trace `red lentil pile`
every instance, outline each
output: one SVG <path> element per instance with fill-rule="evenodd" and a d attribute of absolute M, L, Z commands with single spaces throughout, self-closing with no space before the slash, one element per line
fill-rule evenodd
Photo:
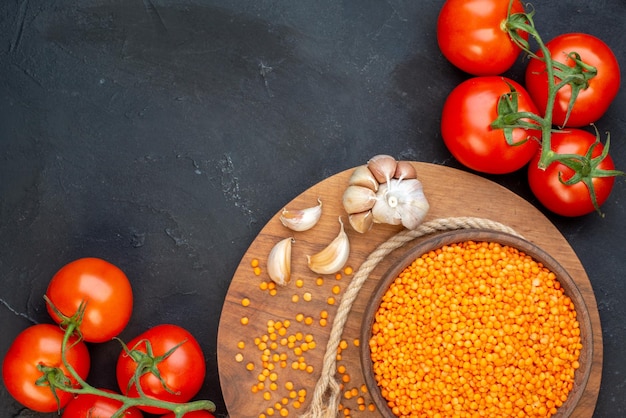
<path fill-rule="evenodd" d="M 514 248 L 494 243 L 468 241 L 446 246 L 423 255 L 406 268 L 392 284 L 384 296 L 375 317 L 369 342 L 376 380 L 393 413 L 399 417 L 431 416 L 436 417 L 504 417 L 550 417 L 563 404 L 572 388 L 582 346 L 579 325 L 573 303 L 564 293 L 554 274 L 527 255 Z"/>

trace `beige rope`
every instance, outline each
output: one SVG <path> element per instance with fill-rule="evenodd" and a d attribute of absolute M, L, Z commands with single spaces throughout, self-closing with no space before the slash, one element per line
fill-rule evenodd
<path fill-rule="evenodd" d="M 336 354 L 343 332 L 344 327 L 353 304 L 363 284 L 371 272 L 389 253 L 416 238 L 437 232 L 464 229 L 487 229 L 499 231 L 519 236 L 514 230 L 500 223 L 488 219 L 469 217 L 455 217 L 438 219 L 421 224 L 416 230 L 403 230 L 378 246 L 367 258 L 359 268 L 346 290 L 343 296 L 333 323 L 323 362 L 323 366 L 320 378 L 316 384 L 312 400 L 308 409 L 300 418 L 333 418 L 337 416 L 341 392 L 339 383 L 335 380 L 336 362 Z"/>

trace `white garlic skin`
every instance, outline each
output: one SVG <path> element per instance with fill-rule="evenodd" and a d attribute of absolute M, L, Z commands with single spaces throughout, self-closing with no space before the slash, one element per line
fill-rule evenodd
<path fill-rule="evenodd" d="M 283 210 L 279 219 L 284 226 L 294 231 L 298 231 L 299 232 L 309 230 L 318 223 L 322 213 L 322 201 L 318 198 L 318 205 L 304 209 L 292 210 L 283 209 Z"/>
<path fill-rule="evenodd" d="M 394 225 L 402 224 L 406 229 L 414 229 L 422 222 L 429 210 L 429 204 L 424 194 L 422 185 L 420 181 L 416 179 L 392 179 L 389 183 L 381 184 L 377 196 L 377 201 L 372 210 L 374 222 L 379 223 L 386 223 Z"/>
<path fill-rule="evenodd" d="M 339 218 L 339 222 L 341 226 L 338 235 L 322 250 L 316 254 L 311 256 L 307 255 L 307 259 L 308 267 L 314 272 L 318 274 L 333 274 L 339 271 L 346 263 L 348 259 L 350 251 L 350 246 L 348 237 L 345 232 L 343 223 L 340 216 Z"/>
<path fill-rule="evenodd" d="M 267 263 L 267 269 L 270 279 L 280 286 L 285 286 L 291 281 L 291 253 L 293 238 L 289 237 L 282 240 L 275 244 L 268 256 Z"/>
<path fill-rule="evenodd" d="M 376 223 L 396 225 L 401 225 L 401 219 L 397 211 L 396 207 L 389 205 L 384 199 L 384 195 L 388 188 L 387 182 L 381 185 L 377 194 L 378 198 L 376 203 L 372 209 L 373 222 Z"/>

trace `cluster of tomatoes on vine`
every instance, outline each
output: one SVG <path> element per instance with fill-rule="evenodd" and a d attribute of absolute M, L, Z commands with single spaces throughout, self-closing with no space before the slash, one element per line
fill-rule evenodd
<path fill-rule="evenodd" d="M 107 388 L 96 388 L 85 382 L 92 364 L 87 343 L 103 343 L 116 338 L 129 322 L 133 307 L 133 293 L 129 280 L 123 271 L 116 266 L 99 258 L 82 258 L 64 265 L 51 279 L 44 297 L 49 314 L 56 324 L 38 324 L 28 327 L 16 337 L 3 360 L 2 373 L 5 386 L 10 394 L 20 403 L 29 409 L 40 412 L 62 411 L 62 418 L 98 417 L 103 418 L 141 418 L 144 413 L 161 415 L 165 418 L 213 418 L 214 402 L 201 400 L 191 401 L 201 388 L 206 375 L 205 358 L 200 345 L 190 332 L 177 325 L 163 324 L 152 327 L 125 344 L 120 340 L 120 353 L 114 370 L 119 388 L 115 391 Z"/>
<path fill-rule="evenodd" d="M 538 201 L 554 213 L 565 216 L 578 216 L 598 211 L 610 194 L 616 177 L 625 174 L 616 170 L 609 153 L 610 136 L 603 145 L 594 123 L 602 117 L 618 93 L 620 82 L 620 69 L 616 58 L 610 47 L 597 37 L 584 33 L 564 33 L 544 43 L 533 22 L 534 11 L 528 13 L 520 0 L 491 0 L 479 2 L 464 0 L 446 0 L 440 12 L 437 24 L 437 38 L 441 52 L 453 65 L 473 76 L 460 84 L 448 95 L 442 112 L 441 131 L 445 144 L 453 156 L 466 167 L 479 172 L 491 174 L 511 173 L 527 166 L 529 186 Z M 501 75 L 514 65 L 521 53 L 525 53 L 528 59 L 523 84 Z M 535 52 L 530 46 L 531 41 L 538 45 Z"/>

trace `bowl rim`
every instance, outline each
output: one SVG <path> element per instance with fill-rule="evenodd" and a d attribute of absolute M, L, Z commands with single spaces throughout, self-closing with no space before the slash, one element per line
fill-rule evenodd
<path fill-rule="evenodd" d="M 388 406 L 374 378 L 373 367 L 370 355 L 369 343 L 372 333 L 373 318 L 383 297 L 391 283 L 408 265 L 426 252 L 448 245 L 467 241 L 482 242 L 494 242 L 515 248 L 530 256 L 536 261 L 541 263 L 555 274 L 565 293 L 574 303 L 581 333 L 581 342 L 586 341 L 579 355 L 580 366 L 575 372 L 574 385 L 566 400 L 552 417 L 568 417 L 576 407 L 584 392 L 591 373 L 593 358 L 593 334 L 589 310 L 578 286 L 566 269 L 552 256 L 536 244 L 524 238 L 504 232 L 487 229 L 468 229 L 440 232 L 420 240 L 411 246 L 405 245 L 405 252 L 381 276 L 379 281 L 370 296 L 363 314 L 360 335 L 361 344 L 359 352 L 362 371 L 367 388 L 379 412 L 386 418 L 398 418 Z"/>

